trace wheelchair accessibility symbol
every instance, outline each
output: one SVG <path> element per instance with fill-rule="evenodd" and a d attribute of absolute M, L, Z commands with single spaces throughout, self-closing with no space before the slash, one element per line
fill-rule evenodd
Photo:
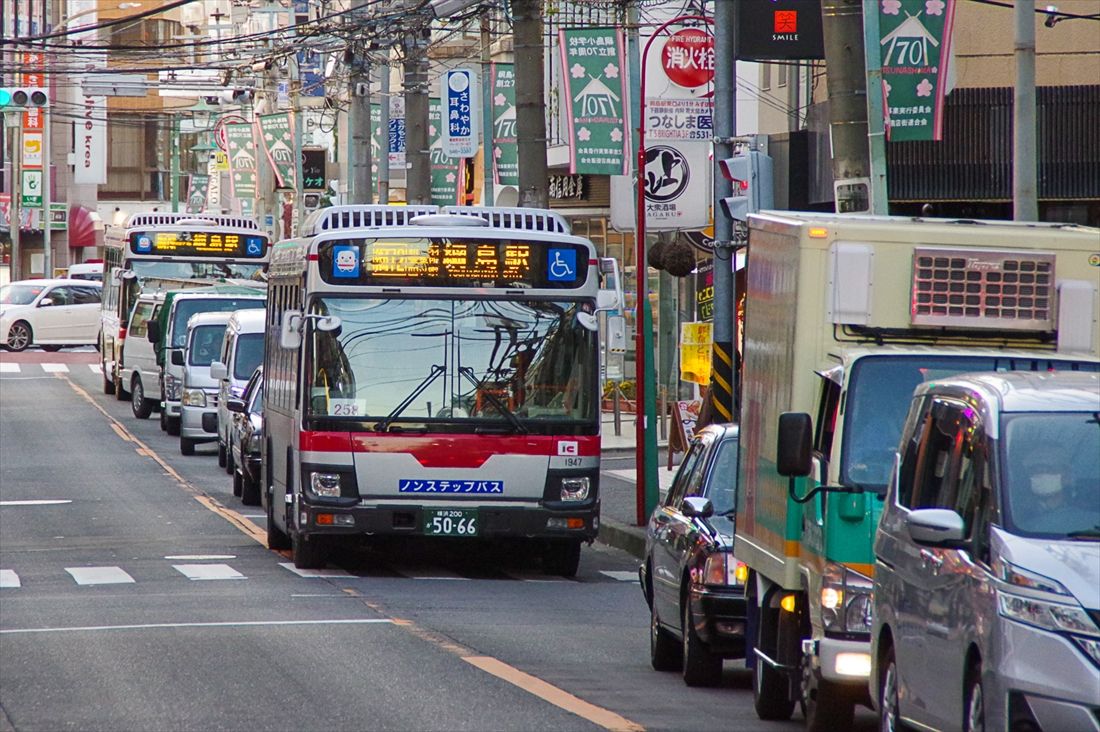
<path fill-rule="evenodd" d="M 573 281 L 577 279 L 576 270 L 576 251 L 572 249 L 553 248 L 549 250 L 548 255 L 547 277 L 548 281 Z"/>
<path fill-rule="evenodd" d="M 263 240 L 256 238 L 248 238 L 246 241 L 246 252 L 247 256 L 254 257 L 262 256 L 263 252 Z"/>

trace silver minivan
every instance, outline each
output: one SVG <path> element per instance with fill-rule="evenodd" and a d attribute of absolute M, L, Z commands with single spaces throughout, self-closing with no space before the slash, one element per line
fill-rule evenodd
<path fill-rule="evenodd" d="M 211 366 L 211 373 L 218 382 L 217 435 L 219 466 L 224 467 L 229 475 L 234 473 L 233 455 L 229 449 L 233 414 L 228 411 L 228 399 L 240 398 L 257 367 L 263 362 L 266 324 L 266 311 L 262 309 L 244 309 L 234 312 L 227 325 L 220 358 Z"/>
<path fill-rule="evenodd" d="M 186 456 L 193 455 L 197 444 L 215 441 L 217 432 L 207 429 L 216 418 L 218 382 L 211 374 L 211 366 L 219 357 L 226 328 L 232 312 L 198 312 L 188 320 L 186 342 L 182 355 L 183 365 L 180 426 L 180 453 Z"/>
<path fill-rule="evenodd" d="M 148 339 L 149 323 L 155 320 L 165 298 L 163 292 L 142 294 L 132 309 L 127 329 L 128 335 L 121 352 L 118 370 L 120 383 L 116 384 L 115 392 L 117 399 L 124 399 L 128 392 L 131 396 L 131 406 L 134 417 L 146 420 L 159 405 L 158 395 L 159 391 L 160 371 L 153 344 Z"/>
<path fill-rule="evenodd" d="M 904 429 L 875 541 L 872 689 L 885 730 L 908 724 L 921 729 L 1100 731 L 1100 382 L 1095 363 L 1081 363 L 1081 371 L 972 374 L 928 382 L 917 389 Z"/>

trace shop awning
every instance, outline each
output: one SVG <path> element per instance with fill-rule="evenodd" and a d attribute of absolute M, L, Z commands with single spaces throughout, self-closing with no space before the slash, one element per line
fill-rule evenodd
<path fill-rule="evenodd" d="M 69 210 L 68 219 L 69 248 L 96 247 L 96 222 L 98 218 L 98 214 L 90 209 L 80 205 L 72 205 Z"/>

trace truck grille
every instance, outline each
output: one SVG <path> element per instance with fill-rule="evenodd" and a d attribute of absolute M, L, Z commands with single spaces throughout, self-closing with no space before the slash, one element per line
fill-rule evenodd
<path fill-rule="evenodd" d="M 913 257 L 911 305 L 911 320 L 914 325 L 954 326 L 996 329 L 1054 331 L 1055 271 L 1055 256 L 1051 254 L 929 248 L 916 248 Z"/>

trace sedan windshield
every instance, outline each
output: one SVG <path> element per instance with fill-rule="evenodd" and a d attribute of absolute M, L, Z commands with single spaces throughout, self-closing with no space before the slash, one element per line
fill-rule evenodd
<path fill-rule="evenodd" d="M 35 286 L 14 284 L 0 287 L 0 304 L 13 305 L 24 305 L 31 304 L 38 295 L 43 291 L 44 287 L 36 285 Z"/>
<path fill-rule="evenodd" d="M 378 430 L 461 423 L 516 432 L 538 429 L 537 425 L 556 422 L 595 422 L 598 403 L 596 334 L 581 327 L 576 318 L 580 303 L 560 301 L 324 298 L 313 302 L 312 313 L 339 316 L 342 325 L 338 331 L 312 331 L 309 413 L 314 417 L 349 417 L 371 421 Z"/>
<path fill-rule="evenodd" d="M 1007 416 L 1003 419 L 1003 482 L 1006 499 L 1006 528 L 1023 535 L 1050 538 L 1069 538 L 1100 539 L 1100 413 L 1027 413 Z"/>

